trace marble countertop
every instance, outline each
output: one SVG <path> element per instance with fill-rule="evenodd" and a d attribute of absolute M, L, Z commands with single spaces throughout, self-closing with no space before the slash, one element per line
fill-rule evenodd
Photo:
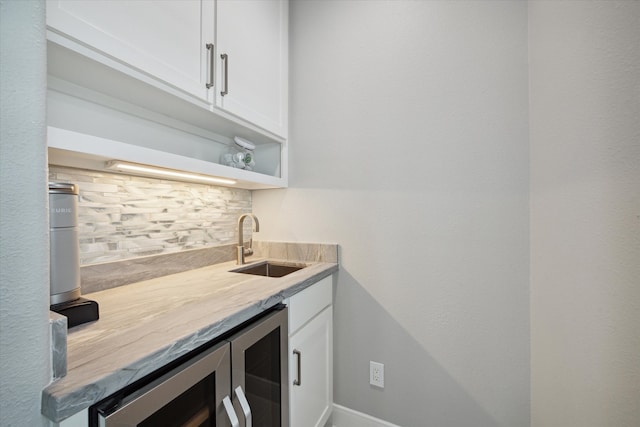
<path fill-rule="evenodd" d="M 327 262 L 304 262 L 307 267 L 281 278 L 272 278 L 229 272 L 237 267 L 234 262 L 227 262 L 93 293 L 83 296 L 98 302 L 100 309 L 100 320 L 70 329 L 67 338 L 67 374 L 49 385 L 42 393 L 42 413 L 53 421 L 60 421 L 84 409 L 248 320 L 296 293 L 338 270 L 338 264 Z"/>

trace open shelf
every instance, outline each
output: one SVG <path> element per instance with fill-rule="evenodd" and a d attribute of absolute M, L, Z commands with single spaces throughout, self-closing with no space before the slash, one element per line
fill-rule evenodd
<path fill-rule="evenodd" d="M 100 170 L 114 173 L 114 171 L 106 168 L 106 163 L 112 160 L 120 160 L 201 174 L 233 179 L 238 183 L 232 187 L 252 190 L 284 187 L 286 184 L 282 178 L 225 166 L 207 161 L 112 140 L 49 126 L 48 134 L 49 164 L 93 170 Z"/>

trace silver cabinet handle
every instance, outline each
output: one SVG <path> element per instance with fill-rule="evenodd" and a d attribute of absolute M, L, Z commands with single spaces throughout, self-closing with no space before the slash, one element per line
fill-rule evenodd
<path fill-rule="evenodd" d="M 209 68 L 208 79 L 206 83 L 206 88 L 209 89 L 214 86 L 215 77 L 214 72 L 215 67 L 214 66 L 214 44 L 210 43 L 206 43 L 206 48 L 208 52 L 208 66 Z"/>
<path fill-rule="evenodd" d="M 228 94 L 228 55 L 226 54 L 221 54 L 221 59 L 223 63 L 223 68 L 224 86 L 223 84 L 224 89 L 221 91 L 221 95 L 224 96 Z"/>
<path fill-rule="evenodd" d="M 229 397 L 230 396 L 227 396 L 223 398 L 223 404 L 228 417 L 232 427 L 239 427 L 239 421 Z"/>
<path fill-rule="evenodd" d="M 235 392 L 245 417 L 245 427 L 252 427 L 252 419 L 251 410 L 249 404 L 241 387 L 242 386 L 238 386 L 235 390 Z"/>
<path fill-rule="evenodd" d="M 297 378 L 293 381 L 293 385 L 301 386 L 301 353 L 299 350 L 295 349 L 294 348 L 293 353 L 293 354 L 297 356 Z"/>

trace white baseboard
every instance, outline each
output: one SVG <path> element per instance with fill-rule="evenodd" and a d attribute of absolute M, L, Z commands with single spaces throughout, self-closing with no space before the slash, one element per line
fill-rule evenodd
<path fill-rule="evenodd" d="M 332 422 L 333 427 L 401 427 L 394 424 L 384 421 L 363 413 L 338 405 L 334 403 L 333 407 Z"/>

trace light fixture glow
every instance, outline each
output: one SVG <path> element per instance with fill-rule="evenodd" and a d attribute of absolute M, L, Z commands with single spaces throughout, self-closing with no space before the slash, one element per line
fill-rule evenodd
<path fill-rule="evenodd" d="M 167 177 L 181 180 L 220 184 L 232 185 L 236 184 L 236 181 L 228 179 L 202 175 L 149 166 L 127 163 L 119 161 L 111 161 L 106 164 L 107 169 L 112 169 L 133 172 L 137 174 L 145 175 L 155 177 Z"/>

